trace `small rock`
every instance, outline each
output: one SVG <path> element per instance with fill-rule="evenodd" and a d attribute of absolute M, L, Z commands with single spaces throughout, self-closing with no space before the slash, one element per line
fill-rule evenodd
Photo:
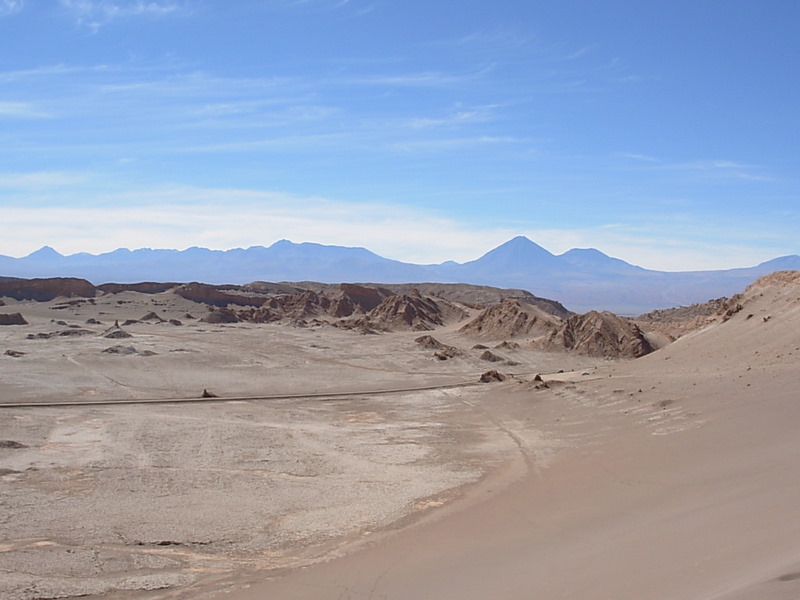
<path fill-rule="evenodd" d="M 482 360 L 490 362 L 500 362 L 504 360 L 504 359 L 496 355 L 490 351 L 486 349 L 479 358 Z"/>
<path fill-rule="evenodd" d="M 11 314 L 0 314 L 0 325 L 27 325 L 28 323 L 20 313 L 15 313 Z"/>
<path fill-rule="evenodd" d="M 0 440 L 0 448 L 18 449 L 27 448 L 28 446 L 20 442 L 12 440 Z"/>
<path fill-rule="evenodd" d="M 121 355 L 128 355 L 137 354 L 135 347 L 131 346 L 116 345 L 108 348 L 102 351 L 103 353 Z"/>
<path fill-rule="evenodd" d="M 480 383 L 500 382 L 504 381 L 507 377 L 496 370 L 491 370 L 484 373 L 480 376 Z"/>

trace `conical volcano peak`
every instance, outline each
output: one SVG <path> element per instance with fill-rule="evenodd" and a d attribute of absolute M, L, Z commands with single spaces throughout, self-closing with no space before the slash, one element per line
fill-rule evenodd
<path fill-rule="evenodd" d="M 63 255 L 62 255 L 52 247 L 46 245 L 30 254 L 25 258 L 40 260 L 47 259 L 63 258 Z"/>
<path fill-rule="evenodd" d="M 532 261 L 538 264 L 550 263 L 556 260 L 555 255 L 524 236 L 517 236 L 488 252 L 472 263 L 499 264 L 507 265 L 515 264 L 531 266 Z"/>

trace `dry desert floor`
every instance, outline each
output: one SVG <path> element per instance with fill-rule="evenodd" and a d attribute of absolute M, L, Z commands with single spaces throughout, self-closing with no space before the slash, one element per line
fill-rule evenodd
<path fill-rule="evenodd" d="M 443 362 L 415 343 L 419 331 L 366 335 L 334 328 L 260 324 L 213 325 L 185 318 L 198 307 L 173 296 L 124 293 L 75 304 L 6 301 L 3 312 L 21 312 L 30 324 L 0 327 L 0 372 L 0 492 L 0 597 L 11 600 L 56 598 L 433 600 L 626 599 L 778 600 L 800 597 L 800 278 L 787 275 L 750 287 L 739 312 L 645 357 L 627 362 L 509 347 L 493 350 L 505 360 L 488 366 L 471 347 L 480 341 L 447 328 L 430 333 L 465 353 Z M 122 328 L 133 336 L 114 340 L 102 336 L 117 320 L 138 319 L 152 309 L 183 324 L 141 321 Z M 478 383 L 479 375 L 492 367 L 509 376 L 504 382 Z"/>

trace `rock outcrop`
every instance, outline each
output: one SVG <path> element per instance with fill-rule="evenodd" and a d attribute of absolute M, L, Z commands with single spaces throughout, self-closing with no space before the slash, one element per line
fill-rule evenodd
<path fill-rule="evenodd" d="M 112 339 L 120 339 L 129 338 L 133 336 L 118 325 L 118 321 L 113 326 L 107 329 L 102 335 L 102 337 Z"/>
<path fill-rule="evenodd" d="M 381 287 L 370 287 L 354 284 L 342 284 L 339 286 L 341 293 L 341 299 L 350 304 L 360 312 L 366 313 L 375 309 L 387 298 L 395 295 L 392 291 Z M 349 314 L 343 314 L 339 316 L 349 316 Z"/>
<path fill-rule="evenodd" d="M 434 350 L 434 356 L 440 360 L 447 360 L 463 354 L 463 352 L 457 348 L 443 343 L 428 334 L 415 339 L 415 342 L 423 348 L 427 349 Z"/>
<path fill-rule="evenodd" d="M 147 294 L 157 294 L 167 291 L 180 285 L 176 283 L 140 282 L 142 283 L 107 283 L 97 286 L 97 289 L 104 293 L 116 294 L 128 291 L 137 292 Z"/>
<path fill-rule="evenodd" d="M 234 310 L 237 320 L 259 323 L 282 321 L 301 322 L 308 320 L 357 318 L 376 308 L 393 293 L 379 287 L 373 288 L 352 284 L 341 284 L 337 289 L 332 286 L 317 286 L 324 289 L 315 289 L 297 287 L 281 284 L 258 282 L 244 286 L 214 286 L 196 283 L 187 284 L 174 288 L 174 293 L 188 300 L 223 309 Z M 221 315 L 216 315 L 211 319 L 217 319 Z"/>
<path fill-rule="evenodd" d="M 368 313 L 367 318 L 371 325 L 378 328 L 391 330 L 400 329 L 409 329 L 419 331 L 431 330 L 438 326 L 443 325 L 442 311 L 437 302 L 431 298 L 426 298 L 412 291 L 409 295 L 397 295 L 387 298 L 378 306 Z"/>
<path fill-rule="evenodd" d="M 501 362 L 505 359 L 493 353 L 489 350 L 485 350 L 479 357 L 481 361 L 482 360 L 489 362 Z"/>
<path fill-rule="evenodd" d="M 500 373 L 496 370 L 489 370 L 481 375 L 479 379 L 480 383 L 484 383 L 501 382 L 506 380 L 506 376 Z"/>
<path fill-rule="evenodd" d="M 29 324 L 20 313 L 13 313 L 11 314 L 0 314 L 0 326 L 13 325 L 24 325 Z"/>
<path fill-rule="evenodd" d="M 475 318 L 463 326 L 459 331 L 471 335 L 489 338 L 534 337 L 549 336 L 559 329 L 562 323 L 560 318 L 544 311 L 538 307 L 521 302 L 515 299 L 507 299 L 485 309 Z"/>
<path fill-rule="evenodd" d="M 228 307 L 229 305 L 258 307 L 264 303 L 265 298 L 262 296 L 256 296 L 240 293 L 232 293 L 236 289 L 230 289 L 230 292 L 221 287 L 205 284 L 193 282 L 174 288 L 173 292 L 177 295 L 185 299 L 195 302 L 218 307 Z"/>
<path fill-rule="evenodd" d="M 0 277 L 0 297 L 10 297 L 16 300 L 33 300 L 43 302 L 49 301 L 59 297 L 69 297 L 94 298 L 97 294 L 97 288 L 86 280 L 77 278 L 65 278 L 61 277 L 53 278 L 25 279 Z"/>
<path fill-rule="evenodd" d="M 592 356 L 611 358 L 637 358 L 654 351 L 639 326 L 608 312 L 591 311 L 582 315 L 575 315 L 566 320 L 560 329 L 556 332 L 544 343 L 543 347 L 549 350 L 562 349 Z"/>
<path fill-rule="evenodd" d="M 160 323 L 166 320 L 160 316 L 155 312 L 151 311 L 141 318 L 140 321 L 152 321 Z"/>

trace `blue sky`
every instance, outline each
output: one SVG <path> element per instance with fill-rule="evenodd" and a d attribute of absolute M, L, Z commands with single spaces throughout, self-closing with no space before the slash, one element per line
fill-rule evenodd
<path fill-rule="evenodd" d="M 195 245 L 218 249 L 270 244 L 280 239 L 366 247 L 386 257 L 420 263 L 471 260 L 515 235 L 525 235 L 557 254 L 574 247 L 592 247 L 649 269 L 680 270 L 749 266 L 779 255 L 800 253 L 800 1 L 682 0 L 491 0 L 0 0 L 0 254 L 22 256 L 46 244 L 64 253 L 109 251 L 119 247 L 184 248 Z"/>

